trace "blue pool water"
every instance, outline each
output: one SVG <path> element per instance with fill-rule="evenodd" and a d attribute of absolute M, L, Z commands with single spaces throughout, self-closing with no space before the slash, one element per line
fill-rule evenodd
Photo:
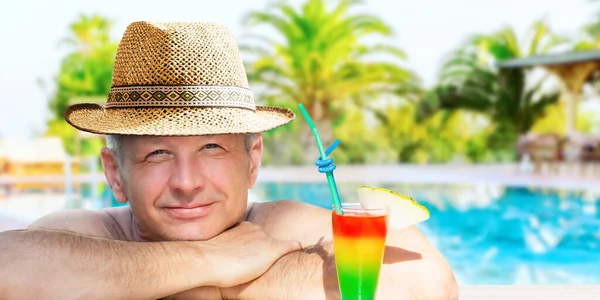
<path fill-rule="evenodd" d="M 382 186 L 414 198 L 430 210 L 432 218 L 417 226 L 447 258 L 454 270 L 460 284 L 600 284 L 600 191 L 561 190 L 495 186 L 388 184 Z M 253 191 L 258 198 L 268 200 L 295 199 L 327 208 L 331 207 L 329 190 L 326 184 L 263 183 Z M 341 197 L 345 201 L 356 201 L 356 188 L 358 184 L 345 183 L 338 184 Z"/>

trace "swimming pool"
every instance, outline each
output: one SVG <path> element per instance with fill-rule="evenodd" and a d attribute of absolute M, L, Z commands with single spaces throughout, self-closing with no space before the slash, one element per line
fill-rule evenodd
<path fill-rule="evenodd" d="M 454 270 L 460 284 L 600 284 L 600 191 L 562 190 L 543 188 L 509 187 L 489 185 L 384 184 L 380 185 L 414 198 L 430 210 L 431 219 L 417 226 L 446 257 Z M 331 206 L 329 190 L 325 183 L 261 183 L 253 191 L 256 198 L 269 200 L 295 199 L 327 208 Z M 337 183 L 343 201 L 356 201 L 356 187 L 360 184 L 346 183 Z"/>

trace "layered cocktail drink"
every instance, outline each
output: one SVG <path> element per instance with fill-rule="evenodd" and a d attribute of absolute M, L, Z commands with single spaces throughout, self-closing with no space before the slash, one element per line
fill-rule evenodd
<path fill-rule="evenodd" d="M 371 300 L 375 299 L 381 266 L 383 258 L 387 233 L 388 211 L 385 207 L 363 209 L 360 203 L 343 203 L 341 209 L 343 214 L 339 214 L 334 208 L 332 215 L 335 259 L 340 290 L 342 300 L 366 299 Z"/>

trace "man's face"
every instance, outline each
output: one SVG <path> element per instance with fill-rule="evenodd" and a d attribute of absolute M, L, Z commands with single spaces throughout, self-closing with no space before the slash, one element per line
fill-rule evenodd
<path fill-rule="evenodd" d="M 247 206 L 248 188 L 254 186 L 262 153 L 262 138 L 257 138 L 248 153 L 243 135 L 213 135 L 209 136 L 175 137 L 161 137 L 145 136 L 124 138 L 122 145 L 123 162 L 114 175 L 107 174 L 117 200 L 128 201 L 139 227 L 142 238 L 152 240 L 207 240 L 219 234 L 239 221 Z M 106 155 L 103 150 L 103 162 Z"/>

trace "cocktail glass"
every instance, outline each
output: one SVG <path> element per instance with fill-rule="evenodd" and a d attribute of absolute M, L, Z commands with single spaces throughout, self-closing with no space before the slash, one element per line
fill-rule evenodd
<path fill-rule="evenodd" d="M 342 203 L 341 210 L 343 214 L 341 215 L 333 208 L 332 217 L 335 260 L 340 291 L 342 300 L 375 300 L 380 270 L 384 253 L 387 230 L 388 217 L 389 213 L 387 207 L 370 207 L 364 210 L 360 203 Z"/>

